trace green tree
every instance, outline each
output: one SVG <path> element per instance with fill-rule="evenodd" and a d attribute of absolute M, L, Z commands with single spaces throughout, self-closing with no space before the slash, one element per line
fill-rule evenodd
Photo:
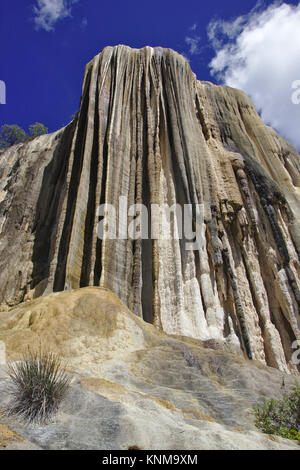
<path fill-rule="evenodd" d="M 48 128 L 47 128 L 41 123 L 37 122 L 29 126 L 29 129 L 30 137 L 34 138 L 41 135 L 49 133 L 48 132 Z"/>
<path fill-rule="evenodd" d="M 25 131 L 19 126 L 14 124 L 15 125 L 8 125 L 6 124 L 0 127 L 0 148 L 6 148 L 12 145 L 20 142 L 24 142 L 27 138 L 28 137 Z"/>

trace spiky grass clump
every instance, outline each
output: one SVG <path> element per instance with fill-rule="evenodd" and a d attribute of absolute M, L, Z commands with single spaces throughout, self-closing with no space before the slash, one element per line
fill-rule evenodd
<path fill-rule="evenodd" d="M 12 400 L 7 410 L 8 415 L 19 415 L 27 420 L 31 422 L 36 422 L 45 423 L 56 413 L 60 403 L 67 393 L 70 384 L 70 380 L 63 366 L 60 357 L 54 353 L 40 350 L 38 351 L 30 351 L 18 362 L 8 364 L 8 374 L 11 380 L 10 392 L 12 395 Z"/>

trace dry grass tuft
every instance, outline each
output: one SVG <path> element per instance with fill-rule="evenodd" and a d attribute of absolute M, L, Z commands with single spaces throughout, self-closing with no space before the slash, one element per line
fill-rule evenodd
<path fill-rule="evenodd" d="M 30 422 L 36 422 L 43 423 L 47 422 L 52 415 L 56 413 L 60 403 L 67 393 L 70 383 L 70 379 L 63 366 L 60 357 L 56 354 L 49 352 L 44 352 L 40 349 L 38 352 L 29 351 L 20 361 L 8 364 L 8 374 L 11 380 L 9 390 L 12 396 L 12 400 L 7 409 L 5 414 L 12 415 L 18 415 L 24 418 Z"/>

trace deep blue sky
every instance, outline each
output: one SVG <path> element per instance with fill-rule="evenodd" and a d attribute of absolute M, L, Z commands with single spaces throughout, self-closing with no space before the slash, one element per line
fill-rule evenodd
<path fill-rule="evenodd" d="M 5 81 L 7 89 L 6 104 L 0 106 L 0 125 L 17 123 L 26 130 L 31 123 L 38 121 L 44 123 L 51 132 L 69 123 L 72 114 L 77 110 L 81 93 L 81 86 L 85 64 L 107 45 L 125 44 L 137 48 L 147 45 L 173 48 L 179 52 L 188 52 L 188 46 L 185 42 L 185 37 L 190 34 L 192 25 L 197 24 L 196 34 L 201 36 L 200 45 L 203 53 L 191 56 L 191 66 L 199 79 L 213 81 L 207 66 L 214 52 L 207 44 L 206 26 L 215 15 L 225 20 L 249 12 L 256 5 L 256 0 L 210 0 L 180 0 L 156 0 L 146 1 L 128 0 L 124 1 L 80 0 L 72 6 L 72 17 L 56 22 L 54 31 L 36 30 L 32 10 L 35 0 L 0 0 L 0 33 L 1 57 L 0 80 Z M 285 3 L 298 4 L 296 0 Z M 268 5 L 273 1 L 264 1 Z"/>

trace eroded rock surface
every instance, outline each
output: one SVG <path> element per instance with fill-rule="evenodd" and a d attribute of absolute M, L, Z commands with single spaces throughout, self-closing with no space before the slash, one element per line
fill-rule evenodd
<path fill-rule="evenodd" d="M 138 316 L 166 332 L 238 347 L 249 357 L 285 372 L 297 373 L 297 367 L 292 360 L 292 343 L 300 337 L 299 304 L 300 300 L 299 265 L 300 242 L 299 219 L 300 159 L 295 149 L 261 121 L 251 101 L 243 92 L 197 80 L 186 60 L 174 51 L 158 48 L 132 49 L 126 46 L 106 47 L 86 67 L 80 109 L 75 120 L 62 130 L 10 148 L 0 155 L 0 300 L 3 309 L 50 292 L 99 285 L 110 289 Z M 114 205 L 124 224 L 133 220 L 119 206 L 119 196 L 127 197 L 128 205 L 143 203 L 148 209 L 153 204 L 179 204 L 183 211 L 184 204 L 199 204 L 203 209 L 203 217 L 193 217 L 203 236 L 204 243 L 200 250 L 185 250 L 185 240 L 143 240 L 98 238 L 99 206 L 105 203 Z"/>
<path fill-rule="evenodd" d="M 200 340 L 168 334 L 160 331 L 134 314 L 110 291 L 98 287 L 89 287 L 71 291 L 49 294 L 0 314 L 0 340 L 6 344 L 7 360 L 17 360 L 26 352 L 28 344 L 34 349 L 42 346 L 60 354 L 63 359 L 72 378 L 71 389 L 53 419 L 46 425 L 29 424 L 15 418 L 0 417 L 0 448 L 61 449 L 127 449 L 134 446 L 144 449 L 205 449 L 210 450 L 237 449 L 300 449 L 294 442 L 260 433 L 255 427 L 252 405 L 269 397 L 280 398 L 283 392 L 282 388 L 283 380 L 287 391 L 296 380 L 291 374 L 287 375 L 275 369 L 231 353 L 226 345 L 214 350 Z M 8 392 L 8 379 L 5 367 L 0 366 L 0 408 L 5 409 L 11 398 Z"/>

